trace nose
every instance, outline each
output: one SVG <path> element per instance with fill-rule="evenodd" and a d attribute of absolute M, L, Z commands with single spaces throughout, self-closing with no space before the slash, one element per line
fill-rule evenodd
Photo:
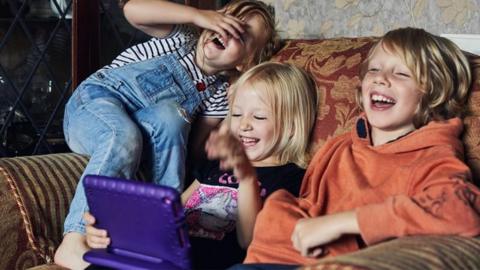
<path fill-rule="evenodd" d="M 242 117 L 241 121 L 240 122 L 240 129 L 243 131 L 247 131 L 252 129 L 252 127 L 250 119 L 247 115 L 246 117 Z"/>
<path fill-rule="evenodd" d="M 387 73 L 383 71 L 379 71 L 375 73 L 373 82 L 376 84 L 389 86 L 390 82 L 389 84 L 388 74 L 385 74 Z"/>

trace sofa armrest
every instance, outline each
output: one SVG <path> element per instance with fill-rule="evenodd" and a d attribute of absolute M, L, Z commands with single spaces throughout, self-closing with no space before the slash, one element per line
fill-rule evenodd
<path fill-rule="evenodd" d="M 480 269 L 480 237 L 474 238 L 470 238 L 454 236 L 416 236 L 412 237 L 404 237 L 369 247 L 365 249 L 352 253 L 336 257 L 323 259 L 315 265 L 304 267 L 301 270 L 367 270 L 401 270 L 408 269 L 412 270 L 445 269 Z"/>
<path fill-rule="evenodd" d="M 87 158 L 82 155 L 70 154 L 55 154 L 25 157 L 5 158 L 0 159 L 0 221 L 0 252 L 0 269 L 23 269 L 46 263 L 52 263 L 55 250 L 62 238 L 63 223 L 78 180 L 87 162 Z"/>

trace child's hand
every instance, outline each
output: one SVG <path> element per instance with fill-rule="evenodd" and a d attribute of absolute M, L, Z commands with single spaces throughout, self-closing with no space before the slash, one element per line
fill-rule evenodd
<path fill-rule="evenodd" d="M 193 23 L 200 28 L 210 30 L 219 34 L 224 40 L 228 40 L 228 34 L 240 40 L 241 36 L 244 31 L 244 27 L 245 23 L 239 19 L 235 17 L 230 15 L 226 15 L 220 12 L 211 10 L 198 10 L 198 15 L 193 18 Z"/>
<path fill-rule="evenodd" d="M 348 211 L 329 215 L 311 218 L 300 219 L 297 223 L 292 234 L 291 240 L 292 240 L 294 248 L 300 252 L 302 256 L 317 257 L 325 253 L 321 246 L 336 240 L 344 234 L 348 234 L 359 233 L 359 231 L 355 211 Z"/>
<path fill-rule="evenodd" d="M 224 170 L 229 169 L 233 169 L 234 174 L 240 182 L 244 179 L 251 179 L 256 181 L 256 173 L 248 158 L 240 141 L 230 133 L 227 126 L 224 123 L 218 131 L 212 131 L 206 143 L 205 149 L 209 159 L 220 159 L 220 168 Z"/>
<path fill-rule="evenodd" d="M 107 231 L 106 230 L 98 229 L 93 226 L 95 223 L 95 217 L 88 212 L 84 212 L 83 218 L 86 224 L 86 239 L 87 245 L 91 248 L 106 248 L 110 243 L 110 239 L 107 235 Z"/>

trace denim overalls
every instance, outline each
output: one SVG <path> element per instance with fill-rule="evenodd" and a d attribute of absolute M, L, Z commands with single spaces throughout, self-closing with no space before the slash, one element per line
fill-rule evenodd
<path fill-rule="evenodd" d="M 94 174 L 133 179 L 141 161 L 147 163 L 147 167 L 151 168 L 149 177 L 153 183 L 171 186 L 181 191 L 184 183 L 186 147 L 192 119 L 201 101 L 200 95 L 188 73 L 177 59 L 185 50 L 180 49 L 178 53 L 166 55 L 112 69 L 102 69 L 93 74 L 78 87 L 66 105 L 64 120 L 64 131 L 67 143 L 74 152 L 89 155 L 90 159 L 76 189 L 64 226 L 64 234 L 73 231 L 84 233 L 85 227 L 82 218 L 84 212 L 88 211 L 82 180 L 85 175 Z M 225 82 L 218 79 L 210 89 L 218 87 Z M 206 93 L 207 97 L 212 93 Z"/>

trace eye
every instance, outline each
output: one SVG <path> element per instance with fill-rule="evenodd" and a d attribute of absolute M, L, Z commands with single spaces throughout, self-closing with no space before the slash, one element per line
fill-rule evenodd
<path fill-rule="evenodd" d="M 240 117 L 241 115 L 242 114 L 236 113 L 232 113 L 231 117 Z"/>
<path fill-rule="evenodd" d="M 380 71 L 379 70 L 379 69 L 374 67 L 370 67 L 369 69 L 368 67 L 368 72 L 373 73 Z"/>
<path fill-rule="evenodd" d="M 255 116 L 253 117 L 257 120 L 266 120 L 267 118 L 268 117 L 259 116 Z"/>
<path fill-rule="evenodd" d="M 412 76 L 408 73 L 402 72 L 396 72 L 395 74 L 402 77 L 409 78 Z"/>

